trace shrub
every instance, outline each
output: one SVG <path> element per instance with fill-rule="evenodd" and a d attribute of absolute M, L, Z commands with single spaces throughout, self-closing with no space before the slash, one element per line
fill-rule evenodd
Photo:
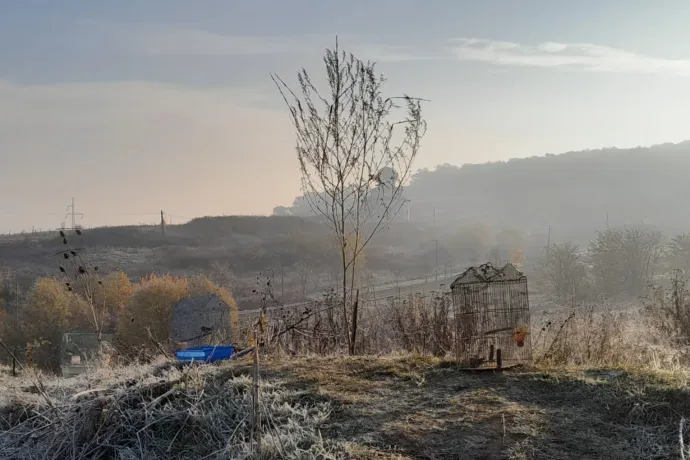
<path fill-rule="evenodd" d="M 85 300 L 77 294 L 69 291 L 64 283 L 53 278 L 40 278 L 35 281 L 21 312 L 20 324 L 23 334 L 24 346 L 28 341 L 39 345 L 34 352 L 34 363 L 40 367 L 51 370 L 58 370 L 60 363 L 59 349 L 62 337 L 65 332 L 91 332 L 91 324 L 88 317 L 89 308 Z"/>
<path fill-rule="evenodd" d="M 117 335 L 118 344 L 127 348 L 149 350 L 158 343 L 168 343 L 170 339 L 171 312 L 172 306 L 187 294 L 187 279 L 167 275 L 163 276 L 151 275 L 141 279 L 139 283 L 134 285 L 132 294 L 121 311 L 119 317 Z"/>
<path fill-rule="evenodd" d="M 188 279 L 168 275 L 162 276 L 150 275 L 133 286 L 131 295 L 120 312 L 117 333 L 117 342 L 122 351 L 131 355 L 133 350 L 140 351 L 153 351 L 160 352 L 162 345 L 167 351 L 171 340 L 172 308 L 176 303 L 185 297 L 209 294 L 215 294 L 230 306 L 230 321 L 229 328 L 234 332 L 237 327 L 237 306 L 230 292 L 226 289 L 220 287 L 204 275 L 198 275 Z"/>
<path fill-rule="evenodd" d="M 669 287 L 654 286 L 652 295 L 644 299 L 643 318 L 664 338 L 664 342 L 678 351 L 683 351 L 688 359 L 687 353 L 690 346 L 690 292 L 687 287 L 687 282 L 681 270 L 675 270 L 674 274 Z"/>
<path fill-rule="evenodd" d="M 107 332 L 115 332 L 117 326 L 119 314 L 126 304 L 133 291 L 133 287 L 125 273 L 121 271 L 118 271 L 107 274 L 101 281 L 103 287 L 94 290 L 94 303 L 96 307 L 102 309 L 105 315 L 103 329 Z"/>

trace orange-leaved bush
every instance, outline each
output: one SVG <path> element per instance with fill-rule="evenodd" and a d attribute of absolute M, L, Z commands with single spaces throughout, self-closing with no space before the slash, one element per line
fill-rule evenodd
<path fill-rule="evenodd" d="M 147 349 L 153 349 L 157 343 L 166 345 L 170 339 L 171 312 L 173 305 L 187 295 L 187 279 L 168 275 L 150 275 L 143 278 L 133 286 L 132 294 L 121 311 L 119 317 L 117 335 L 118 344 L 127 347 L 135 347 Z"/>
<path fill-rule="evenodd" d="M 119 313 L 117 333 L 117 341 L 123 352 L 132 351 L 161 351 L 160 346 L 169 349 L 171 344 L 172 314 L 172 307 L 182 299 L 188 296 L 199 296 L 207 294 L 214 294 L 230 306 L 229 321 L 230 339 L 235 338 L 237 327 L 237 306 L 229 290 L 219 286 L 207 277 L 203 275 L 196 275 L 190 278 L 177 277 L 170 275 L 150 275 L 142 279 L 132 287 L 132 293 Z"/>
<path fill-rule="evenodd" d="M 133 292 L 133 287 L 124 271 L 116 271 L 108 274 L 101 279 L 99 285 L 93 290 L 93 299 L 96 309 L 103 315 L 102 322 L 104 332 L 112 333 L 116 330 L 120 313 L 128 301 Z"/>
<path fill-rule="evenodd" d="M 53 278 L 38 278 L 31 289 L 25 303 L 20 313 L 20 323 L 24 338 L 28 342 L 40 342 L 43 346 L 35 354 L 35 361 L 40 367 L 50 369 L 58 369 L 60 360 L 59 349 L 63 333 L 68 332 L 91 332 L 91 324 L 89 320 L 89 307 L 85 300 L 76 293 L 69 291 L 65 283 Z"/>

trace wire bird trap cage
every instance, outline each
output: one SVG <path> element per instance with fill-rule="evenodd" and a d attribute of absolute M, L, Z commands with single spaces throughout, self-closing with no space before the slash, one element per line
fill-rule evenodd
<path fill-rule="evenodd" d="M 462 367 L 474 369 L 493 369 L 510 367 L 531 362 L 532 354 L 530 339 L 530 318 L 527 279 L 525 275 L 510 263 L 500 268 L 495 268 L 490 262 L 478 267 L 471 267 L 458 277 L 451 285 L 456 330 L 455 339 L 456 356 Z"/>

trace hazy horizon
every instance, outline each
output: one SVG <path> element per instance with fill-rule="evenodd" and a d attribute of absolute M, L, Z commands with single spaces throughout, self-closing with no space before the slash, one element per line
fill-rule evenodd
<path fill-rule="evenodd" d="M 690 140 L 690 129 L 684 121 L 690 116 L 690 52 L 684 20 L 690 12 L 690 3 L 675 1 L 656 8 L 639 1 L 585 1 L 571 6 L 538 0 L 515 5 L 507 1 L 466 2 L 397 0 L 340 3 L 299 0 L 288 5 L 280 2 L 207 1 L 193 4 L 179 0 L 169 1 L 98 3 L 83 1 L 26 1 L 0 6 L 0 232 L 59 227 L 73 196 L 85 226 L 152 223 L 162 208 L 176 222 L 203 215 L 270 214 L 274 206 L 291 204 L 300 191 L 293 133 L 286 110 L 268 75 L 273 71 L 292 84 L 300 66 L 320 77 L 322 50 L 333 45 L 336 33 L 343 49 L 378 62 L 391 94 L 407 93 L 431 100 L 424 106 L 429 129 L 414 169 L 485 162 L 605 147 L 624 148 Z"/>

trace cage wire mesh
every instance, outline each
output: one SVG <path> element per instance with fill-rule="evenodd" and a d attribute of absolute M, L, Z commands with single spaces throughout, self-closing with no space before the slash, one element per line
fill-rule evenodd
<path fill-rule="evenodd" d="M 457 361 L 464 367 L 473 368 L 492 368 L 507 367 L 532 362 L 532 352 L 530 334 L 530 318 L 527 277 L 510 263 L 499 269 L 489 263 L 476 267 L 471 267 L 458 277 L 451 285 L 455 320 L 455 349 Z"/>

